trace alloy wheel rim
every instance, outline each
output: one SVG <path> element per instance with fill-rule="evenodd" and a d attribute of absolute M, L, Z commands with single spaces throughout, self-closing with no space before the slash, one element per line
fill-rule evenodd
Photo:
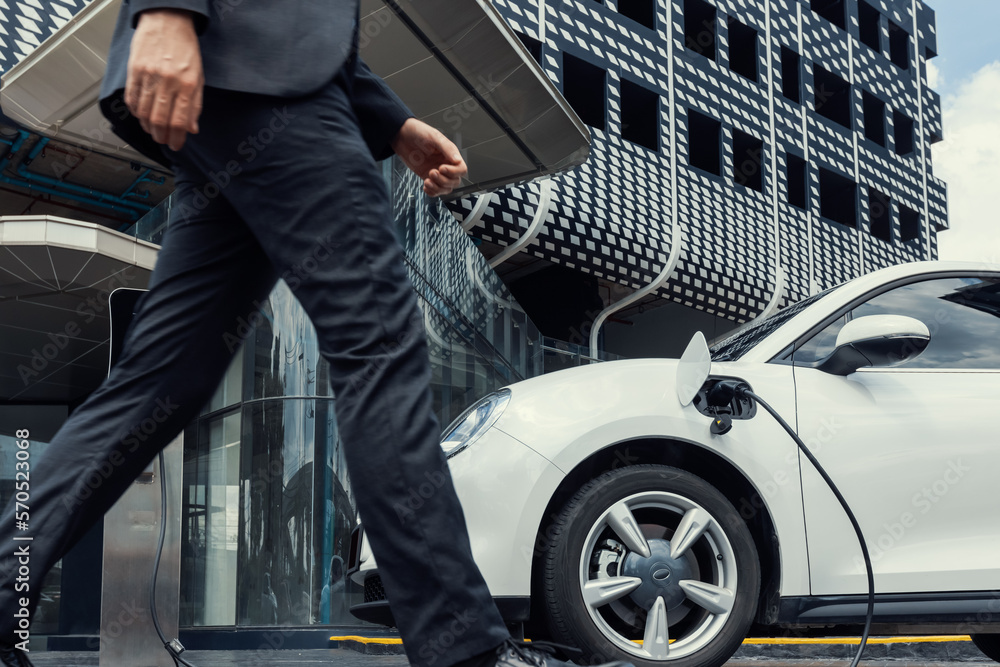
<path fill-rule="evenodd" d="M 579 561 L 579 580 L 582 597 L 590 617 L 603 636 L 628 654 L 648 660 L 665 661 L 679 659 L 700 650 L 718 636 L 731 614 L 738 585 L 734 550 L 720 523 L 698 503 L 677 494 L 659 491 L 648 491 L 628 496 L 607 508 L 593 524 L 584 542 Z"/>

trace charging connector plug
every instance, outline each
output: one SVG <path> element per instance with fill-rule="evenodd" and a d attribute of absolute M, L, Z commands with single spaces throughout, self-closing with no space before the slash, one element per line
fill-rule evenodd
<path fill-rule="evenodd" d="M 744 381 L 732 379 L 724 379 L 715 383 L 707 393 L 707 399 L 709 407 L 718 408 L 730 406 L 734 401 L 742 400 L 746 398 L 746 392 L 750 390 L 750 386 Z"/>

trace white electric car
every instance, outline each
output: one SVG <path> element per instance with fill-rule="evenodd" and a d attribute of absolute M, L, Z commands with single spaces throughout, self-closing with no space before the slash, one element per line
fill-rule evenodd
<path fill-rule="evenodd" d="M 971 634 L 988 656 L 1000 660 L 1000 430 L 993 420 L 1000 410 L 1000 266 L 926 261 L 883 269 L 801 301 L 764 320 L 752 322 L 710 349 L 696 336 L 682 360 L 630 360 L 589 365 L 520 382 L 483 398 L 446 430 L 443 445 L 464 508 L 474 554 L 502 613 L 510 623 L 524 623 L 528 636 L 572 644 L 584 652 L 583 663 L 621 658 L 640 666 L 714 667 L 726 661 L 747 635 L 856 633 L 864 620 L 868 590 L 862 552 L 849 520 L 830 489 L 781 425 L 752 399 L 711 391 L 723 380 L 740 380 L 784 417 L 829 474 L 858 519 L 871 555 L 876 585 L 875 632 Z M 360 528 L 354 547 L 352 578 L 365 586 L 365 601 L 351 609 L 357 617 L 391 624 L 375 561 Z"/>

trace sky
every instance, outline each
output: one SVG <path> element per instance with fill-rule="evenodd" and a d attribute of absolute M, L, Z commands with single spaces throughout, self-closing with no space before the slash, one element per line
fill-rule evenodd
<path fill-rule="evenodd" d="M 950 230 L 939 233 L 939 258 L 1000 264 L 1000 172 L 1000 27 L 1000 0 L 926 0 L 936 13 L 939 56 L 928 62 L 929 85 L 942 96 L 944 142 L 933 145 L 933 173 L 947 183 Z"/>

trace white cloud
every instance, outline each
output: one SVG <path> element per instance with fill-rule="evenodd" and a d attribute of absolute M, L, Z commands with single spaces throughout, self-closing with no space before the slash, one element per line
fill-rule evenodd
<path fill-rule="evenodd" d="M 978 262 L 988 261 L 1000 263 L 1000 125 L 1000 60 L 982 68 L 958 88 L 958 93 L 943 99 L 944 140 L 933 147 L 934 174 L 947 183 L 950 230 L 939 234 L 941 259 L 960 259 Z"/>
<path fill-rule="evenodd" d="M 945 79 L 940 69 L 934 61 L 927 61 L 926 65 L 927 69 L 927 79 L 929 87 L 934 90 L 939 90 L 944 85 Z"/>

